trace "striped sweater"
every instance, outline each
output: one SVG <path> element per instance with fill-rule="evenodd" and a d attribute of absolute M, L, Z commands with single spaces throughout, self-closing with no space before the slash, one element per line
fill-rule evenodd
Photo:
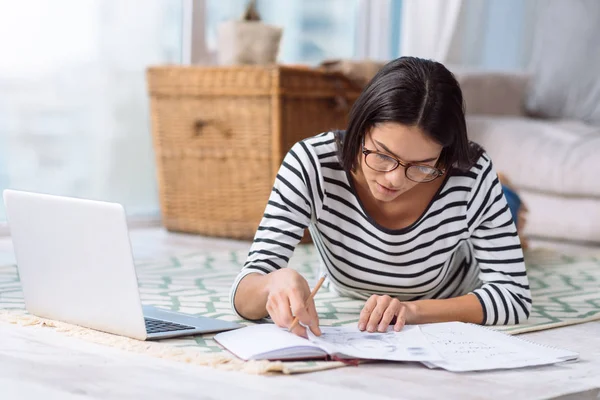
<path fill-rule="evenodd" d="M 373 294 L 387 294 L 403 301 L 452 298 L 473 292 L 483 306 L 484 324 L 511 324 L 521 322 L 528 318 L 532 302 L 522 251 L 513 220 L 492 162 L 485 153 L 468 172 L 453 172 L 446 175 L 445 180 L 427 208 L 418 220 L 406 228 L 393 230 L 381 226 L 365 212 L 348 173 L 341 168 L 334 132 L 329 132 L 297 142 L 285 157 L 277 176 L 263 217 L 243 268 L 235 280 L 231 292 L 231 304 L 240 280 L 249 273 L 266 274 L 286 266 L 307 226 L 321 259 L 321 264 L 327 271 L 329 288 L 341 295 L 366 299 Z"/>

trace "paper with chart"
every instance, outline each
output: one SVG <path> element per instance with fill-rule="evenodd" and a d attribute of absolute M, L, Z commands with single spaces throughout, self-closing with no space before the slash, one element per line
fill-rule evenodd
<path fill-rule="evenodd" d="M 322 326 L 322 336 L 315 336 L 308 330 L 309 339 L 330 354 L 339 356 L 343 358 L 357 358 L 396 361 L 422 361 L 441 360 L 440 356 L 433 346 L 428 342 L 418 326 L 406 326 L 399 332 L 394 332 L 391 326 L 387 332 L 381 333 L 377 332 L 373 333 L 358 330 L 355 326 L 333 327 Z"/>
<path fill-rule="evenodd" d="M 445 361 L 425 362 L 428 367 L 438 367 L 457 372 L 515 368 L 551 364 L 578 358 L 578 354 L 570 351 L 540 345 L 522 340 L 490 329 L 475 325 L 457 322 L 430 324 L 420 326 L 423 333 L 427 339 L 438 351 Z"/>

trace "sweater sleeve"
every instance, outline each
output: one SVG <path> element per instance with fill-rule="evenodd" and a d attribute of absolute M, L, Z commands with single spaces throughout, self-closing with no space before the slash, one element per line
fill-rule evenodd
<path fill-rule="evenodd" d="M 484 284 L 473 292 L 481 303 L 484 312 L 483 323 L 487 325 L 508 324 L 517 324 L 524 321 L 529 317 L 532 301 L 522 248 L 512 216 L 494 167 L 487 155 L 483 155 L 475 168 L 479 169 L 476 183 L 472 190 L 467 209 L 467 219 L 475 258 L 479 266 L 479 278 Z"/>
<path fill-rule="evenodd" d="M 292 147 L 285 157 L 277 175 L 262 218 L 256 233 L 244 266 L 235 279 L 230 292 L 230 301 L 234 312 L 239 315 L 234 305 L 234 299 L 237 288 L 241 280 L 247 275 L 252 273 L 267 274 L 287 266 L 290 259 L 305 230 L 313 219 L 315 204 L 320 204 L 322 200 L 321 186 L 317 180 L 317 163 L 307 144 L 300 142 Z"/>

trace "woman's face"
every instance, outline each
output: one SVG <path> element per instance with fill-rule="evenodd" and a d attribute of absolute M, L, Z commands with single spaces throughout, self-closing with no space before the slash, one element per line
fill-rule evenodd
<path fill-rule="evenodd" d="M 442 150 L 442 146 L 431 139 L 418 126 L 408 126 L 395 123 L 379 123 L 366 134 L 364 142 L 364 149 L 372 151 L 376 151 L 400 160 L 404 163 L 435 166 Z M 390 202 L 419 184 L 406 178 L 405 169 L 401 164 L 391 172 L 379 172 L 369 167 L 365 162 L 365 155 L 360 151 L 359 167 L 364 176 L 373 197 L 381 202 Z M 368 157 L 377 157 L 375 154 Z"/>

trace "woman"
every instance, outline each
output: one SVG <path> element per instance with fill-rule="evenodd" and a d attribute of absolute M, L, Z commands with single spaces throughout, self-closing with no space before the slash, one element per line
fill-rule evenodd
<path fill-rule="evenodd" d="M 305 326 L 319 336 L 318 318 L 307 281 L 296 271 L 285 267 L 307 226 L 327 272 L 329 288 L 341 295 L 366 299 L 358 324 L 359 330 L 385 331 L 391 323 L 398 332 L 406 324 L 459 321 L 483 324 L 509 324 L 522 322 L 529 317 L 531 299 L 522 250 L 511 214 L 490 158 L 479 146 L 468 141 L 461 90 L 453 75 L 440 63 L 416 58 L 405 57 L 389 62 L 370 82 L 352 108 L 347 132 L 325 133 L 296 143 L 284 159 L 246 263 L 232 286 L 232 305 L 241 317 L 254 320 L 269 316 L 278 326 L 289 327 L 295 315 L 301 322 L 293 333 L 306 336 Z"/>

